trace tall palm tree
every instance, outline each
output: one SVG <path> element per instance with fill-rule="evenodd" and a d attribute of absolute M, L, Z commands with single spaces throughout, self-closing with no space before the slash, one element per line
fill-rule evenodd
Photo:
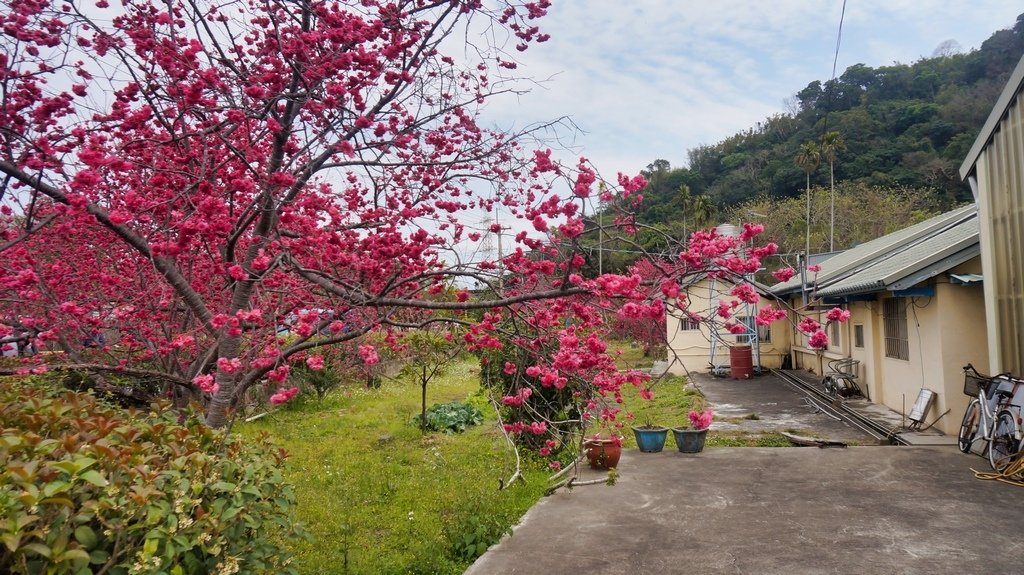
<path fill-rule="evenodd" d="M 682 239 L 684 243 L 688 240 L 687 230 L 687 214 L 691 206 L 692 200 L 690 188 L 685 184 L 681 184 L 678 190 L 678 199 L 680 203 L 683 222 L 683 230 Z"/>
<path fill-rule="evenodd" d="M 693 213 L 695 228 L 700 228 L 705 226 L 712 222 L 717 215 L 717 209 L 710 197 L 704 194 L 693 197 L 691 205 Z"/>
<path fill-rule="evenodd" d="M 834 251 L 834 230 L 835 208 L 834 164 L 837 153 L 846 149 L 845 143 L 837 131 L 828 131 L 823 136 L 820 151 L 828 160 L 830 165 L 830 181 L 831 191 L 830 198 L 831 202 L 830 211 L 830 237 L 829 252 Z"/>
<path fill-rule="evenodd" d="M 814 141 L 808 141 L 801 146 L 795 160 L 798 166 L 805 171 L 806 177 L 806 189 L 807 195 L 805 256 L 805 260 L 809 256 L 810 246 L 810 236 L 811 220 L 810 222 L 811 201 L 810 175 L 816 170 L 820 163 L 821 157 L 820 149 Z"/>

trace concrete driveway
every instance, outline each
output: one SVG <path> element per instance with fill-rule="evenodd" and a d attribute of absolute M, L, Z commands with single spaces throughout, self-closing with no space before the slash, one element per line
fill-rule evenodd
<path fill-rule="evenodd" d="M 970 468 L 987 469 L 987 461 L 949 447 L 866 446 L 845 448 L 718 448 L 698 454 L 623 452 L 618 484 L 582 487 L 545 498 L 529 511 L 512 535 L 493 547 L 466 572 L 471 575 L 580 573 L 593 574 L 729 573 L 744 574 L 1024 574 L 1024 491 L 1015 486 L 976 479 Z M 601 476 L 588 468 L 583 479 Z"/>
<path fill-rule="evenodd" d="M 850 448 L 710 448 L 699 454 L 679 454 L 670 440 L 663 453 L 648 454 L 626 449 L 619 465 L 620 480 L 613 486 L 584 486 L 543 499 L 529 511 L 512 535 L 493 547 L 466 572 L 471 575 L 586 573 L 595 574 L 869 574 L 1024 574 L 1024 488 L 976 479 L 970 468 L 989 471 L 987 460 L 958 452 L 954 446 L 876 446 L 873 439 L 808 407 L 793 387 L 770 375 L 741 381 L 700 376 L 695 379 L 719 415 L 714 430 L 749 432 L 789 431 L 861 444 Z M 585 468 L 582 479 L 600 478 L 602 473 Z"/>

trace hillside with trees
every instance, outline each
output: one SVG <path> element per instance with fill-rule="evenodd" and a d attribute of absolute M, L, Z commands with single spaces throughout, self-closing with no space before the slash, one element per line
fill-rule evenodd
<path fill-rule="evenodd" d="M 963 54 L 954 40 L 942 43 L 931 56 L 913 63 L 876 67 L 856 63 L 832 81 L 815 80 L 795 93 L 790 112 L 773 115 L 752 127 L 712 145 L 704 145 L 688 150 L 685 167 L 673 167 L 668 160 L 654 160 L 643 173 L 649 181 L 643 204 L 636 212 L 638 221 L 675 236 L 693 230 L 694 226 L 754 219 L 746 215 L 790 198 L 803 198 L 807 187 L 823 186 L 828 195 L 832 170 L 839 194 L 872 188 L 872 193 L 909 201 L 899 213 L 941 211 L 971 199 L 970 190 L 956 173 L 1014 67 L 1024 52 L 1024 13 L 1011 29 L 997 31 L 977 49 Z M 866 238 L 836 229 L 835 249 L 842 249 Z M 792 238 L 802 238 L 798 245 L 783 245 L 783 249 L 802 249 L 805 223 L 792 221 Z M 798 163 L 802 148 L 809 144 L 819 152 L 816 163 Z M 828 227 L 830 215 L 812 216 L 812 228 Z M 812 251 L 827 251 L 830 241 L 825 240 Z M 738 207 L 755 201 L 758 209 Z M 843 212 L 846 218 L 861 218 L 855 214 Z M 849 202 L 839 202 L 848 208 L 857 209 Z"/>

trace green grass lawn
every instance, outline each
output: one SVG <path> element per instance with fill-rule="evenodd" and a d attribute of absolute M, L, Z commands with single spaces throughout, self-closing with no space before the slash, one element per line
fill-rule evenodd
<path fill-rule="evenodd" d="M 482 409 L 486 422 L 461 434 L 423 433 L 410 422 L 420 409 L 420 389 L 414 382 L 386 379 L 380 389 L 367 389 L 358 384 L 332 391 L 322 403 L 310 394 L 258 421 L 236 425 L 235 430 L 247 436 L 266 431 L 291 454 L 286 464 L 286 476 L 296 487 L 299 506 L 298 519 L 312 535 L 309 540 L 296 544 L 293 549 L 300 574 L 337 574 L 462 573 L 472 560 L 471 546 L 480 551 L 506 531 L 543 495 L 549 473 L 545 462 L 524 453 L 524 481 L 500 492 L 499 483 L 513 473 L 515 458 L 497 426 L 493 410 L 480 399 L 477 361 L 468 357 L 456 361 L 428 387 L 428 405 L 471 399 Z M 699 400 L 699 392 L 685 388 L 685 378 L 668 376 L 653 384 L 654 400 L 644 401 L 632 385 L 624 389 L 624 408 L 634 414 L 634 420 L 624 420 L 623 435 L 626 447 L 636 447 L 630 426 L 648 422 L 668 427 L 685 425 L 690 407 Z M 774 445 L 779 437 L 742 437 L 715 434 L 712 427 L 707 446 Z M 620 345 L 625 352 L 619 358 L 620 367 L 634 367 L 645 362 L 640 350 Z"/>
<path fill-rule="evenodd" d="M 419 411 L 419 386 L 387 380 L 380 389 L 348 388 L 333 392 L 320 404 L 314 398 L 275 412 L 272 416 L 236 427 L 243 435 L 266 431 L 291 454 L 285 474 L 296 486 L 299 505 L 298 517 L 313 537 L 293 548 L 300 574 L 462 573 L 471 561 L 459 549 L 497 536 L 514 523 L 540 497 L 547 484 L 548 470 L 536 461 L 525 471 L 526 480 L 500 492 L 498 482 L 512 474 L 515 459 L 495 425 L 494 412 L 484 408 L 485 423 L 458 435 L 424 434 L 409 422 Z M 428 404 L 463 400 L 480 388 L 474 359 L 456 362 L 428 388 Z"/>

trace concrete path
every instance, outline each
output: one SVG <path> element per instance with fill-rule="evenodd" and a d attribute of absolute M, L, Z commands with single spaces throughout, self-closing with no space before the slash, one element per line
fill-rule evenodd
<path fill-rule="evenodd" d="M 711 448 L 699 454 L 676 453 L 671 439 L 663 453 L 646 454 L 626 449 L 619 465 L 620 478 L 615 486 L 595 485 L 560 492 L 535 504 L 510 536 L 491 549 L 467 571 L 467 575 L 631 574 L 897 574 L 956 575 L 980 573 L 1024 574 L 1024 488 L 976 479 L 970 468 L 988 471 L 988 461 L 947 446 L 875 446 L 871 438 L 806 406 L 792 387 L 771 375 L 740 381 L 701 376 L 697 382 L 719 415 L 713 429 L 751 432 L 786 431 L 854 442 L 863 446 L 844 448 Z M 581 480 L 601 478 L 602 473 L 585 468 Z"/>
<path fill-rule="evenodd" d="M 775 431 L 783 431 L 820 438 L 851 442 L 859 444 L 877 444 L 877 440 L 846 423 L 835 420 L 809 405 L 803 400 L 805 394 L 796 392 L 793 387 L 773 375 L 767 374 L 744 380 L 718 378 L 705 374 L 693 374 L 695 383 L 705 396 L 716 414 L 713 430 L 726 432 L 733 431 L 752 433 L 765 433 Z"/>
<path fill-rule="evenodd" d="M 1024 573 L 1024 491 L 1017 487 L 975 479 L 970 467 L 987 470 L 987 462 L 949 447 L 867 447 L 839 449 L 795 448 L 710 448 L 699 454 L 623 452 L 617 485 L 585 486 L 540 500 L 510 536 L 491 549 L 467 571 L 467 575 L 584 573 L 588 575 L 605 574 L 719 573 L 754 574 L 911 574 Z M 601 476 L 597 471 L 586 470 L 584 479 Z"/>

